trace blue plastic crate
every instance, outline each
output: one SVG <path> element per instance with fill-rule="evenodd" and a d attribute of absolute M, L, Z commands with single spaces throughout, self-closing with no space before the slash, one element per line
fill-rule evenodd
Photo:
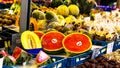
<path fill-rule="evenodd" d="M 116 40 L 118 41 L 114 41 L 113 50 L 111 51 L 116 51 L 114 50 L 120 49 L 120 40 Z M 107 45 L 103 46 L 100 50 L 100 52 L 98 56 L 100 56 L 104 54 L 106 54 L 107 49 Z"/>
<path fill-rule="evenodd" d="M 114 42 L 113 51 L 118 50 L 116 49 L 120 49 L 120 40 L 118 40 Z"/>
<path fill-rule="evenodd" d="M 58 56 L 53 56 L 51 57 L 54 62 L 54 63 L 49 64 L 41 67 L 39 68 L 67 68 L 66 64 L 67 66 L 67 58 L 62 57 Z"/>
<path fill-rule="evenodd" d="M 31 54 L 32 54 L 33 58 L 35 58 L 40 51 L 44 49 L 42 48 L 38 48 L 34 49 L 24 49 L 25 51 Z"/>
<path fill-rule="evenodd" d="M 107 45 L 109 42 L 98 40 L 92 40 L 92 44 L 94 45 L 98 45 L 103 46 Z"/>
<path fill-rule="evenodd" d="M 83 63 L 84 62 L 90 58 L 92 53 L 92 50 L 89 51 L 84 53 L 76 56 L 70 57 L 67 58 L 67 67 L 76 66 Z"/>
<path fill-rule="evenodd" d="M 107 46 L 102 46 L 104 47 L 100 48 L 100 52 L 99 52 L 98 56 L 103 56 L 101 55 L 106 54 L 107 48 Z"/>

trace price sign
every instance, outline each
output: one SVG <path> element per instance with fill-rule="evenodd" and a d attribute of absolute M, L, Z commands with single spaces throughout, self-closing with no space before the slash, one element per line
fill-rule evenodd
<path fill-rule="evenodd" d="M 114 42 L 110 42 L 112 43 L 108 43 L 107 46 L 107 53 L 106 51 L 107 54 L 112 52 L 113 48 Z"/>
<path fill-rule="evenodd" d="M 95 14 L 95 19 L 96 21 L 101 20 L 102 20 L 102 17 L 100 13 L 96 13 L 98 14 Z"/>
<path fill-rule="evenodd" d="M 100 48 L 95 48 L 93 51 L 93 53 L 91 59 L 93 59 L 97 57 L 100 51 Z"/>
<path fill-rule="evenodd" d="M 86 17 L 85 16 L 84 21 L 89 22 L 90 21 L 90 17 Z"/>

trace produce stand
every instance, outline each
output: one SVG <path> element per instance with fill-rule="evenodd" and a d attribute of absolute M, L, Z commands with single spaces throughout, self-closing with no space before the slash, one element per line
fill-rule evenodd
<path fill-rule="evenodd" d="M 120 49 L 120 29 L 119 31 L 120 13 L 119 8 L 116 8 L 116 6 L 107 6 L 92 4 L 95 2 L 93 1 L 85 1 L 78 0 L 69 2 L 68 0 L 55 2 L 57 0 L 49 1 L 46 0 L 34 1 L 37 2 L 37 5 L 30 0 L 22 0 L 22 1 L 19 7 L 21 7 L 21 11 L 16 14 L 13 10 L 12 12 L 16 18 L 13 19 L 9 18 L 9 7 L 8 10 L 4 10 L 0 5 L 1 12 L 4 16 L 0 16 L 0 22 L 1 26 L 0 35 L 0 54 L 2 54 L 2 57 L 5 57 L 2 68 L 18 68 L 30 66 L 35 65 L 36 68 L 79 68 L 79 66 L 86 65 L 85 62 L 96 58 L 97 57 L 112 53 L 113 52 Z M 12 25 L 6 22 L 10 21 L 8 22 L 13 21 Z M 106 27 L 111 26 L 111 29 Z M 113 21 L 110 19 L 114 18 Z M 9 57 L 11 55 L 12 59 Z M 85 6 L 81 5 L 85 4 Z M 8 19 L 8 21 L 5 20 Z M 74 4 L 76 5 L 71 5 Z M 111 16 L 114 15 L 116 16 Z M 115 24 L 112 23 L 114 22 Z"/>

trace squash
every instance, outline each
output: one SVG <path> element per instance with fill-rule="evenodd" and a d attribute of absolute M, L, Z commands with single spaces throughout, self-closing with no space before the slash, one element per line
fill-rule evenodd
<path fill-rule="evenodd" d="M 38 27 L 36 19 L 31 17 L 30 20 L 30 25 L 33 24 L 34 31 L 37 31 L 38 29 Z"/>

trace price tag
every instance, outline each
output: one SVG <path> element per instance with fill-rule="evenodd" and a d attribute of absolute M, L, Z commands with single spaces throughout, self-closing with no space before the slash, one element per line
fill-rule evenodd
<path fill-rule="evenodd" d="M 85 16 L 84 21 L 89 22 L 90 21 L 90 17 L 86 17 Z"/>
<path fill-rule="evenodd" d="M 93 59 L 97 57 L 100 51 L 100 48 L 95 48 L 93 51 L 91 59 Z"/>
<path fill-rule="evenodd" d="M 106 53 L 108 54 L 112 52 L 113 48 L 114 42 L 110 42 L 112 43 L 108 43 L 107 46 L 107 52 Z"/>
<path fill-rule="evenodd" d="M 95 14 L 95 20 L 102 20 L 102 17 L 100 13 L 96 13 L 98 14 Z"/>

